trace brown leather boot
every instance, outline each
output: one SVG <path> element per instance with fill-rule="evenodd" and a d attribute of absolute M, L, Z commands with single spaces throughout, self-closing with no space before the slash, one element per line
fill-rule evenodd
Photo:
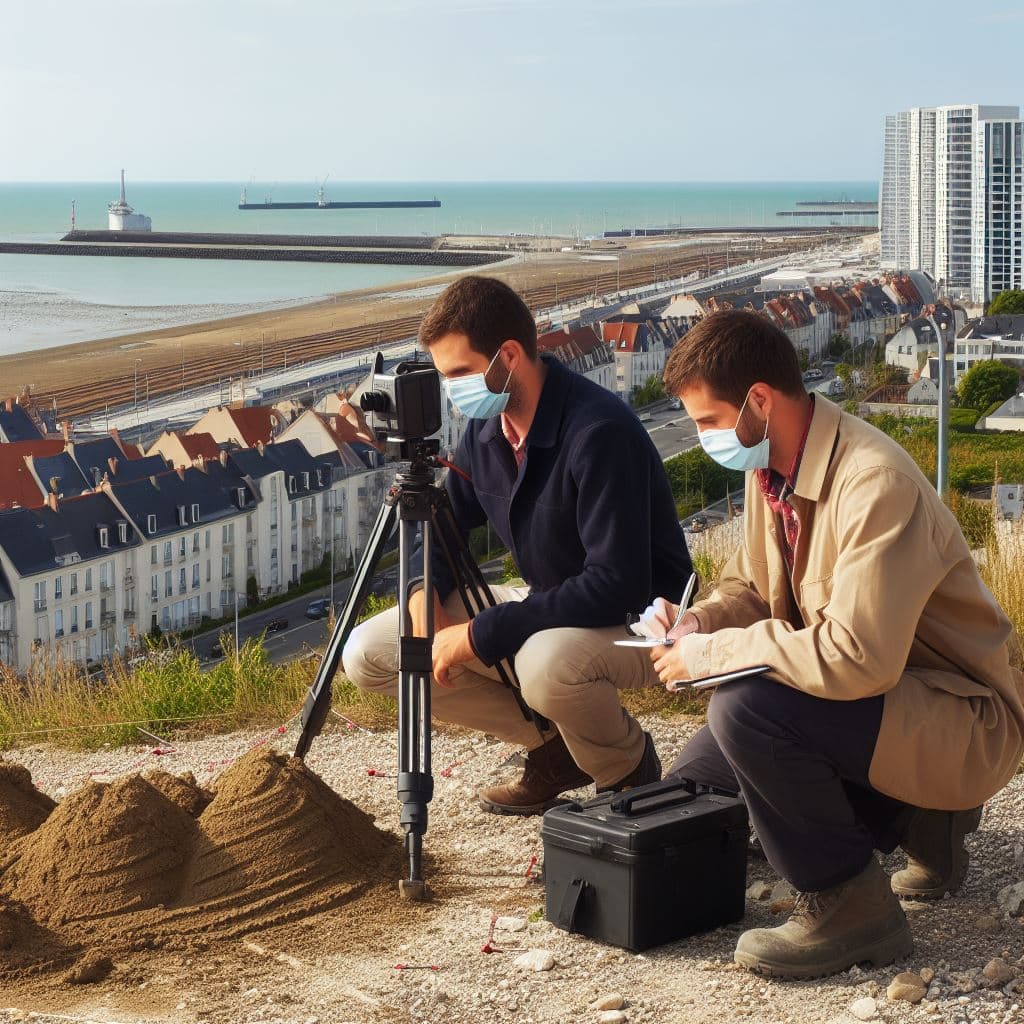
<path fill-rule="evenodd" d="M 512 815 L 538 815 L 560 802 L 558 798 L 563 792 L 590 785 L 592 779 L 577 766 L 561 735 L 556 732 L 555 736 L 540 747 L 528 753 L 522 776 L 515 782 L 479 790 L 476 795 L 482 807 L 492 813 Z"/>
<path fill-rule="evenodd" d="M 953 812 L 921 809 L 916 811 L 901 842 L 901 846 L 908 855 L 907 867 L 892 876 L 892 889 L 900 898 L 922 900 L 939 900 L 947 893 L 955 893 L 963 883 L 969 865 L 969 855 L 964 846 L 964 837 L 978 828 L 982 814 L 981 806 L 969 810 Z"/>
<path fill-rule="evenodd" d="M 656 751 L 653 740 L 649 733 L 644 732 L 645 743 L 641 758 L 636 767 L 628 774 L 613 785 L 598 788 L 597 793 L 617 792 L 660 781 L 662 777 L 662 766 Z"/>
<path fill-rule="evenodd" d="M 795 908 L 788 922 L 778 928 L 749 930 L 741 935 L 734 954 L 735 962 L 754 972 L 778 978 L 807 979 L 836 974 L 866 960 L 878 968 L 909 954 L 913 948 L 913 941 L 902 907 L 890 888 L 889 878 L 873 856 L 866 869 L 853 879 L 822 892 L 798 894 Z"/>

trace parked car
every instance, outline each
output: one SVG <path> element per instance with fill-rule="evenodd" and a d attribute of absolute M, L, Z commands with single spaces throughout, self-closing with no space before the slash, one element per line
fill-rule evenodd
<path fill-rule="evenodd" d="M 682 410 L 682 405 L 680 398 L 671 398 L 668 403 L 668 407 L 673 410 Z"/>
<path fill-rule="evenodd" d="M 698 514 L 691 518 L 687 528 L 690 532 L 701 532 L 708 527 L 708 520 L 706 516 L 702 514 Z"/>
<path fill-rule="evenodd" d="M 305 613 L 306 617 L 312 619 L 319 619 L 328 617 L 330 606 L 330 598 L 322 598 L 313 601 L 308 604 Z"/>
<path fill-rule="evenodd" d="M 282 616 L 278 616 L 268 621 L 265 627 L 265 631 L 268 633 L 276 632 L 285 630 L 288 626 L 288 619 Z"/>
<path fill-rule="evenodd" d="M 810 381 L 821 380 L 825 374 L 819 369 L 813 368 L 803 373 L 803 381 Z"/>
<path fill-rule="evenodd" d="M 211 659 L 216 659 L 224 656 L 224 652 L 220 638 L 213 643 L 208 653 L 208 657 Z"/>

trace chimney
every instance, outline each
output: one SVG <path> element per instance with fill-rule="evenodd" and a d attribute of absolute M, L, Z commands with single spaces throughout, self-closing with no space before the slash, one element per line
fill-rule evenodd
<path fill-rule="evenodd" d="M 205 457 L 200 452 L 193 461 L 194 467 L 205 473 L 207 472 Z"/>
<path fill-rule="evenodd" d="M 111 477 L 116 476 L 117 472 L 118 460 L 116 456 L 112 456 L 108 458 L 108 462 L 110 474 Z"/>
<path fill-rule="evenodd" d="M 228 456 L 226 450 L 221 450 L 219 454 L 219 460 L 221 465 L 226 468 L 228 463 Z"/>
<path fill-rule="evenodd" d="M 51 494 L 56 494 L 58 487 L 59 483 L 59 479 L 55 476 L 51 476 L 49 480 L 49 490 Z"/>
<path fill-rule="evenodd" d="M 73 439 L 73 420 L 67 419 L 61 422 L 61 428 L 65 442 L 71 442 Z"/>
<path fill-rule="evenodd" d="M 185 478 L 185 467 L 179 465 L 176 470 L 177 474 L 183 482 Z"/>
<path fill-rule="evenodd" d="M 329 421 L 330 427 L 333 432 L 337 432 L 338 426 L 338 421 L 336 416 L 331 416 Z"/>
<path fill-rule="evenodd" d="M 256 447 L 261 457 L 265 455 L 265 445 L 263 441 L 259 440 L 256 445 Z"/>
<path fill-rule="evenodd" d="M 115 427 L 109 429 L 109 434 L 122 452 L 125 450 L 118 429 Z"/>
<path fill-rule="evenodd" d="M 13 412 L 14 400 L 9 397 L 5 401 L 5 408 L 8 413 Z"/>
<path fill-rule="evenodd" d="M 51 490 L 47 496 L 47 505 L 52 511 L 57 512 L 59 508 L 59 502 L 57 493 Z"/>

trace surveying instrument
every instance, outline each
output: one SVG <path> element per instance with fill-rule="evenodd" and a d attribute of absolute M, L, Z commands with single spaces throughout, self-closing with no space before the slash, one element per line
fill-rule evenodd
<path fill-rule="evenodd" d="M 440 382 L 437 370 L 417 360 L 397 364 L 394 374 L 385 374 L 382 354 L 377 354 L 370 388 L 359 399 L 368 421 L 388 456 L 409 464 L 397 474 L 382 504 L 352 581 L 352 585 L 304 703 L 295 757 L 304 758 L 330 712 L 332 680 L 341 663 L 342 652 L 364 606 L 375 571 L 397 525 L 399 545 L 398 607 L 399 611 L 398 672 L 398 746 L 397 791 L 409 876 L 399 881 L 399 890 L 407 898 L 421 900 L 429 896 L 422 869 L 423 838 L 428 828 L 428 804 L 434 795 L 431 768 L 431 703 L 432 643 L 434 632 L 431 563 L 436 546 L 448 566 L 469 618 L 497 603 L 456 523 L 446 490 L 435 482 L 435 471 L 450 464 L 439 457 L 439 441 L 430 438 L 441 426 Z M 425 637 L 413 636 L 409 602 L 411 567 L 418 532 L 421 537 L 425 599 Z M 510 662 L 499 662 L 495 667 L 502 682 L 511 688 L 522 714 L 542 731 L 548 724 L 524 703 Z"/>

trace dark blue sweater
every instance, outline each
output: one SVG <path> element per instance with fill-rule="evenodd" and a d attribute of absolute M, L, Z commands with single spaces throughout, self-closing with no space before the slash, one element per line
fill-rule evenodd
<path fill-rule="evenodd" d="M 450 471 L 445 482 L 457 524 L 464 534 L 488 521 L 512 554 L 532 593 L 523 602 L 510 602 L 482 611 L 472 623 L 472 643 L 482 662 L 489 665 L 513 655 L 532 634 L 555 627 L 601 627 L 624 624 L 627 612 L 641 612 L 657 595 L 678 601 L 692 567 L 664 469 L 652 440 L 631 409 L 608 391 L 546 356 L 547 373 L 535 417 L 528 433 L 521 471 L 501 430 L 500 418 L 469 420 L 454 462 L 471 477 L 471 483 Z M 432 561 L 433 583 L 443 601 L 455 585 L 437 546 Z"/>

